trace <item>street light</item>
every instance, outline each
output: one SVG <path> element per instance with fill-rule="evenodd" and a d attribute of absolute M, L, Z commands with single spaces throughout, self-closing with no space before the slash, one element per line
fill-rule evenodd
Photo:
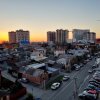
<path fill-rule="evenodd" d="M 32 88 L 32 96 L 33 94 L 33 86 Z"/>
<path fill-rule="evenodd" d="M 43 80 L 43 87 L 45 90 L 46 86 L 46 81 L 48 78 L 47 74 L 48 76 L 47 71 L 44 71 L 42 78 Z"/>
<path fill-rule="evenodd" d="M 1 68 L 0 70 L 0 88 L 1 86 Z"/>
<path fill-rule="evenodd" d="M 75 77 L 73 78 L 74 82 L 74 98 L 75 100 L 79 98 L 76 97 L 78 97 L 78 93 L 77 84 L 77 80 L 76 82 L 77 78 L 78 77 Z"/>

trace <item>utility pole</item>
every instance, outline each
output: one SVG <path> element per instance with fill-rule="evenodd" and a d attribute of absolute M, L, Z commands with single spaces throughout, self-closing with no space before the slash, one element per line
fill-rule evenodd
<path fill-rule="evenodd" d="M 44 71 L 43 76 L 43 88 L 46 89 L 46 80 L 48 79 L 48 75 L 47 71 Z"/>
<path fill-rule="evenodd" d="M 1 86 L 1 68 L 0 70 L 0 88 Z"/>
<path fill-rule="evenodd" d="M 32 88 L 32 96 L 33 94 L 33 86 Z"/>
<path fill-rule="evenodd" d="M 43 83 L 44 85 L 44 91 L 46 87 L 45 81 L 46 81 L 45 78 Z"/>
<path fill-rule="evenodd" d="M 76 83 L 77 78 L 75 76 L 74 78 L 74 100 L 77 100 L 78 95 L 77 82 Z"/>
<path fill-rule="evenodd" d="M 24 53 L 26 53 L 25 58 L 26 61 L 27 59 L 27 51 Z"/>

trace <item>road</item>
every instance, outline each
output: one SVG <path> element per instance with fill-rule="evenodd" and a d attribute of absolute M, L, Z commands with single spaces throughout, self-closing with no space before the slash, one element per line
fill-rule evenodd
<path fill-rule="evenodd" d="M 61 87 L 57 90 L 53 91 L 51 89 L 48 93 L 47 91 L 44 95 L 43 94 L 41 98 L 44 100 L 75 100 L 74 98 L 74 94 L 73 96 L 74 92 L 74 77 L 75 77 L 78 79 L 76 80 L 77 82 L 78 93 L 80 93 L 83 89 L 84 88 L 85 88 L 87 84 L 84 83 L 87 83 L 90 78 L 91 78 L 91 74 L 88 73 L 88 71 L 92 66 L 93 65 L 95 60 L 93 58 L 93 60 L 89 62 L 82 68 L 81 69 L 81 70 L 75 72 L 70 75 L 71 76 L 71 80 L 67 81 L 69 82 L 64 82 Z"/>

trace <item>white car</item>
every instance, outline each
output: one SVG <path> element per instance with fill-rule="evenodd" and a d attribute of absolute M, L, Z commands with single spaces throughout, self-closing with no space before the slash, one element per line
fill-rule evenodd
<path fill-rule="evenodd" d="M 61 83 L 57 82 L 55 84 L 54 82 L 51 86 L 51 89 L 54 90 L 55 90 L 60 87 Z"/>
<path fill-rule="evenodd" d="M 27 83 L 29 82 L 29 80 L 25 78 L 22 78 L 18 80 L 20 81 L 18 82 Z"/>
<path fill-rule="evenodd" d="M 89 74 L 93 73 L 93 70 L 89 69 L 91 70 L 88 70 L 88 73 L 91 73 Z"/>
<path fill-rule="evenodd" d="M 77 71 L 80 70 L 80 66 L 78 65 L 76 66 L 75 67 L 76 72 Z"/>
<path fill-rule="evenodd" d="M 66 75 L 63 77 L 63 81 L 66 81 L 70 79 L 70 76 Z"/>

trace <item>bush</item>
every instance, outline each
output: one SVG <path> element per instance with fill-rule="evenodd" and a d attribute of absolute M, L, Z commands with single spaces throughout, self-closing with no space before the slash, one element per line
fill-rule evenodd
<path fill-rule="evenodd" d="M 13 84 L 10 88 L 11 93 L 15 93 L 19 90 L 23 88 L 22 84 L 18 82 L 15 82 L 15 84 Z"/>
<path fill-rule="evenodd" d="M 35 100 L 32 94 L 30 93 L 28 93 L 26 99 L 24 100 Z"/>
<path fill-rule="evenodd" d="M 14 83 L 11 81 L 3 77 L 1 77 L 1 86 L 6 89 L 7 88 L 13 85 Z"/>

